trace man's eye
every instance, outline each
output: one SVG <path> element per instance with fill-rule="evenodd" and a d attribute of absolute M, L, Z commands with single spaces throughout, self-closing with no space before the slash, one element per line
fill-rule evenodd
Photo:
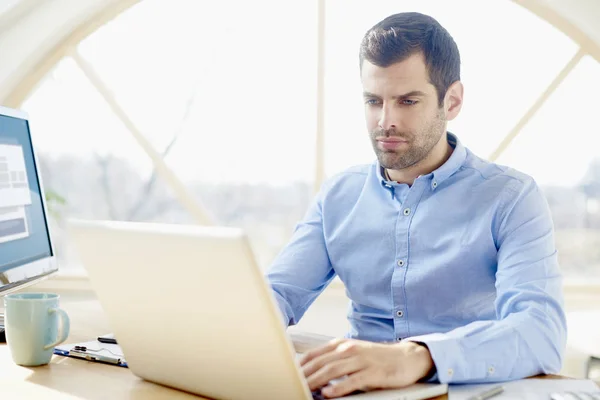
<path fill-rule="evenodd" d="M 365 104 L 370 105 L 375 105 L 379 104 L 379 100 L 375 99 L 367 99 L 365 102 Z"/>
<path fill-rule="evenodd" d="M 404 105 L 406 105 L 411 106 L 416 104 L 419 102 L 416 100 L 405 99 L 400 102 Z"/>

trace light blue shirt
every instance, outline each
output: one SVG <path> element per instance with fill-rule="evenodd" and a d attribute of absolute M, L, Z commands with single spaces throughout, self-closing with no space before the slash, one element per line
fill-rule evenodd
<path fill-rule="evenodd" d="M 562 287 L 550 211 L 545 198 L 532 178 L 515 170 L 482 160 L 462 145 L 450 132 L 447 139 L 454 148 L 452 155 L 441 167 L 429 174 L 418 177 L 411 186 L 385 180 L 379 163 L 350 168 L 325 182 L 303 219 L 297 226 L 290 242 L 276 258 L 267 275 L 285 322 L 290 326 L 298 323 L 307 309 L 337 274 L 343 282 L 350 301 L 347 316 L 351 327 L 345 337 L 381 342 L 408 340 L 422 342 L 428 346 L 437 370 L 437 379 L 442 382 L 484 382 L 516 379 L 543 373 L 557 373 L 561 368 L 566 339 L 566 322 L 563 308 Z"/>

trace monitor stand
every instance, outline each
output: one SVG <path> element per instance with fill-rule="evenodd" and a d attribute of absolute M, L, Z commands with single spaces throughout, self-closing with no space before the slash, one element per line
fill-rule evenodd
<path fill-rule="evenodd" d="M 6 341 L 5 331 L 4 326 L 4 314 L 2 313 L 0 313 L 0 343 L 5 343 Z"/>

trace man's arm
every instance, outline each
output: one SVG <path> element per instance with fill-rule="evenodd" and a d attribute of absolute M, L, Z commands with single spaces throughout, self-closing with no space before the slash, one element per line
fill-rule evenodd
<path fill-rule="evenodd" d="M 554 241 L 552 218 L 547 204 L 534 181 L 529 181 L 522 190 L 507 187 L 505 208 L 500 220 L 497 240 L 498 252 L 496 280 L 497 294 L 495 304 L 497 321 L 478 321 L 445 333 L 430 334 L 406 339 L 426 344 L 437 369 L 437 378 L 442 382 L 479 382 L 518 379 L 543 373 L 557 373 L 561 368 L 566 339 L 566 323 L 563 308 L 562 284 Z"/>
<path fill-rule="evenodd" d="M 297 225 L 290 241 L 275 259 L 267 274 L 267 278 L 272 288 L 286 326 L 297 324 L 308 308 L 334 277 L 335 273 L 331 265 L 327 251 L 323 233 L 322 202 L 324 190 L 322 190 L 316 197 L 302 221 Z"/>

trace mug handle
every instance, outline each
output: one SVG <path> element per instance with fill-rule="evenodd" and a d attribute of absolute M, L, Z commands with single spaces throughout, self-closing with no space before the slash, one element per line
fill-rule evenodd
<path fill-rule="evenodd" d="M 44 346 L 44 350 L 48 350 L 64 342 L 67 338 L 69 334 L 70 328 L 70 320 L 66 312 L 61 309 L 57 308 L 52 308 L 48 310 L 49 314 L 57 313 L 59 318 L 59 332 L 58 339 L 54 343 L 50 344 Z"/>

